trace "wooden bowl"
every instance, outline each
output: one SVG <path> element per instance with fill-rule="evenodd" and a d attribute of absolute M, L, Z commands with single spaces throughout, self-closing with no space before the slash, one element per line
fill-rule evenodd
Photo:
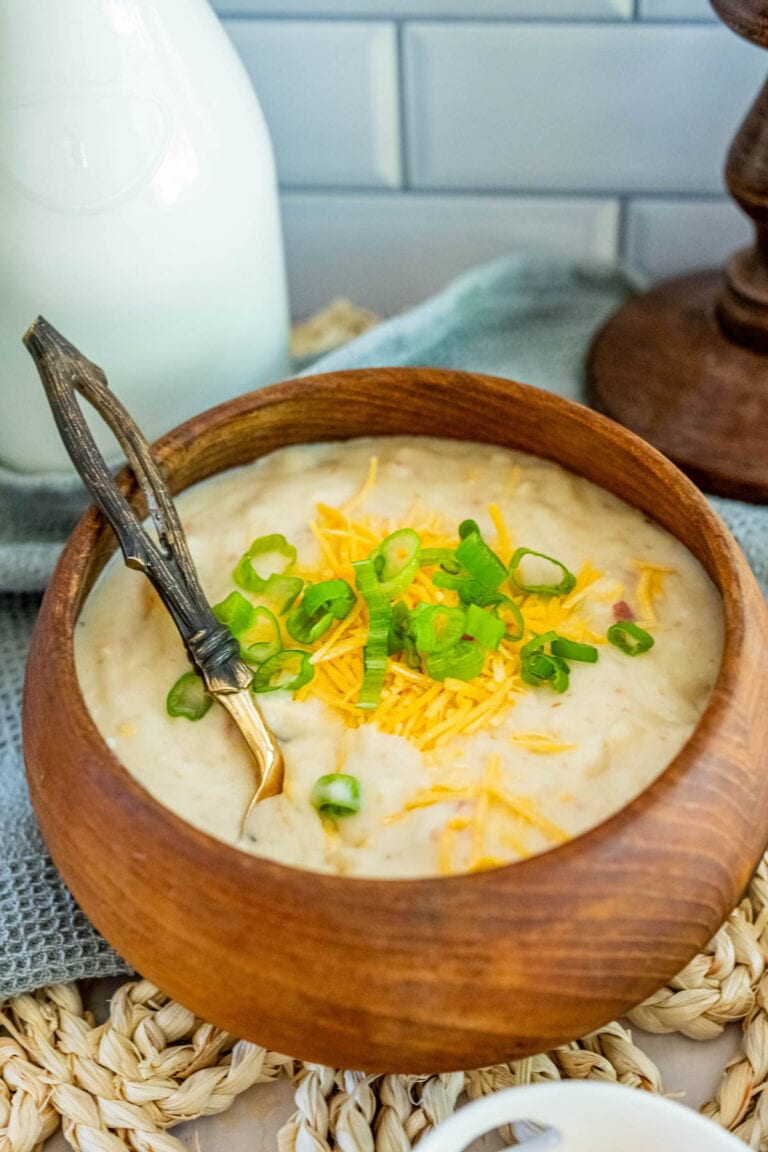
<path fill-rule="evenodd" d="M 660 777 L 617 815 L 562 847 L 519 863 L 479 874 L 401 881 L 352 879 L 306 872 L 239 852 L 188 825 L 157 803 L 113 757 L 86 710 L 74 668 L 73 633 L 83 601 L 115 546 L 111 531 L 93 508 L 74 529 L 48 589 L 31 646 L 24 698 L 24 742 L 32 800 L 53 859 L 86 914 L 129 963 L 195 1012 L 241 1036 L 304 1059 L 378 1071 L 436 1071 L 478 1066 L 539 1051 L 580 1036 L 636 1004 L 677 972 L 712 935 L 737 901 L 765 845 L 768 826 L 768 611 L 741 553 L 697 489 L 666 459 L 632 434 L 585 408 L 509 381 L 456 372 L 402 368 L 337 373 L 267 388 L 204 413 L 162 438 L 156 453 L 174 491 L 286 444 L 329 439 L 404 433 L 486 441 L 555 459 L 655 518 L 691 549 L 722 593 L 726 623 L 724 657 L 713 695 L 691 739 Z M 124 490 L 135 500 L 135 484 L 124 475 Z"/>

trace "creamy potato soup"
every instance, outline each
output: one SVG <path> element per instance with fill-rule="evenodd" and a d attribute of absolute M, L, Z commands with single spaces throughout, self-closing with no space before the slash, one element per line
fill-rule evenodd
<path fill-rule="evenodd" d="M 657 776 L 687 740 L 705 705 L 718 671 L 722 645 L 722 607 L 718 593 L 692 555 L 666 531 L 607 492 L 549 462 L 488 445 L 414 438 L 392 438 L 290 447 L 198 485 L 179 496 L 178 506 L 207 596 L 237 637 L 253 672 L 257 700 L 282 747 L 286 768 L 284 793 L 259 804 L 245 836 L 242 823 L 254 788 L 250 755 L 224 709 L 207 698 L 166 611 L 146 579 L 113 559 L 88 600 L 75 634 L 78 675 L 90 712 L 118 759 L 153 796 L 188 822 L 241 849 L 303 868 L 366 877 L 412 877 L 477 871 L 551 849 L 615 813 Z"/>

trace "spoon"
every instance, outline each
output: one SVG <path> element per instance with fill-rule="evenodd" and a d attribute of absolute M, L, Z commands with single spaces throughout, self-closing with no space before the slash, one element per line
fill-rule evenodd
<path fill-rule="evenodd" d="M 253 672 L 240 656 L 240 645 L 227 627 L 218 621 L 204 595 L 173 500 L 158 466 L 141 431 L 108 386 L 104 372 L 84 356 L 42 317 L 38 317 L 22 338 L 41 377 L 61 438 L 75 467 L 94 500 L 116 533 L 126 565 L 147 575 L 176 624 L 191 661 L 212 697 L 227 709 L 253 755 L 255 788 L 241 825 L 241 834 L 245 834 L 256 806 L 263 799 L 279 794 L 283 787 L 284 763 L 277 741 L 267 725 L 250 689 Z M 158 542 L 152 539 L 122 492 L 100 452 L 82 412 L 76 393 L 85 398 L 106 422 L 125 453 L 157 530 Z"/>

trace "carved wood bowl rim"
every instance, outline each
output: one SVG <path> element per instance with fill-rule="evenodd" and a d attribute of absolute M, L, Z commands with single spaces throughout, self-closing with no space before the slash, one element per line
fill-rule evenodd
<path fill-rule="evenodd" d="M 686 542 L 708 570 L 724 597 L 725 649 L 717 684 L 694 734 L 661 776 L 617 814 L 562 847 L 513 865 L 472 875 L 414 880 L 361 880 L 310 873 L 239 852 L 180 820 L 153 799 L 116 760 L 88 714 L 74 671 L 73 632 L 82 602 L 113 548 L 112 532 L 93 508 L 77 524 L 50 582 L 33 637 L 24 689 L 24 744 L 32 800 L 54 861 L 86 914 L 129 963 L 202 1016 L 237 1034 L 304 1059 L 381 1071 L 435 1071 L 477 1066 L 540 1051 L 597 1027 L 641 1000 L 672 975 L 708 940 L 735 903 L 761 853 L 768 814 L 768 787 L 757 767 L 768 755 L 767 692 L 768 614 L 756 583 L 735 543 L 697 489 L 665 458 L 630 432 L 586 408 L 532 387 L 477 374 L 414 368 L 357 370 L 291 381 L 234 399 L 177 427 L 158 442 L 155 451 L 174 493 L 214 472 L 252 459 L 253 447 L 242 432 L 276 420 L 281 444 L 399 430 L 498 442 L 556 460 L 591 478 L 613 476 L 617 491 L 665 525 L 682 517 Z M 137 487 L 125 472 L 119 481 L 132 500 Z"/>

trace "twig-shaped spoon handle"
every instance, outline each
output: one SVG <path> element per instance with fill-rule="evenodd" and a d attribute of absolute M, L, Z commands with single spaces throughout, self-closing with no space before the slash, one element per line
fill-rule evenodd
<path fill-rule="evenodd" d="M 40 374 L 60 435 L 77 471 L 116 534 L 127 566 L 145 572 L 172 616 L 192 662 L 202 676 L 211 695 L 228 709 L 256 760 L 256 787 L 252 804 L 282 791 L 283 763 L 281 752 L 249 689 L 253 673 L 240 656 L 239 644 L 227 627 L 217 620 L 203 592 L 173 500 L 147 443 L 133 419 L 110 390 L 104 373 L 40 316 L 22 337 Z M 158 543 L 150 537 L 114 480 L 83 415 L 76 393 L 82 395 L 107 423 L 122 448 L 145 498 L 158 534 Z"/>

